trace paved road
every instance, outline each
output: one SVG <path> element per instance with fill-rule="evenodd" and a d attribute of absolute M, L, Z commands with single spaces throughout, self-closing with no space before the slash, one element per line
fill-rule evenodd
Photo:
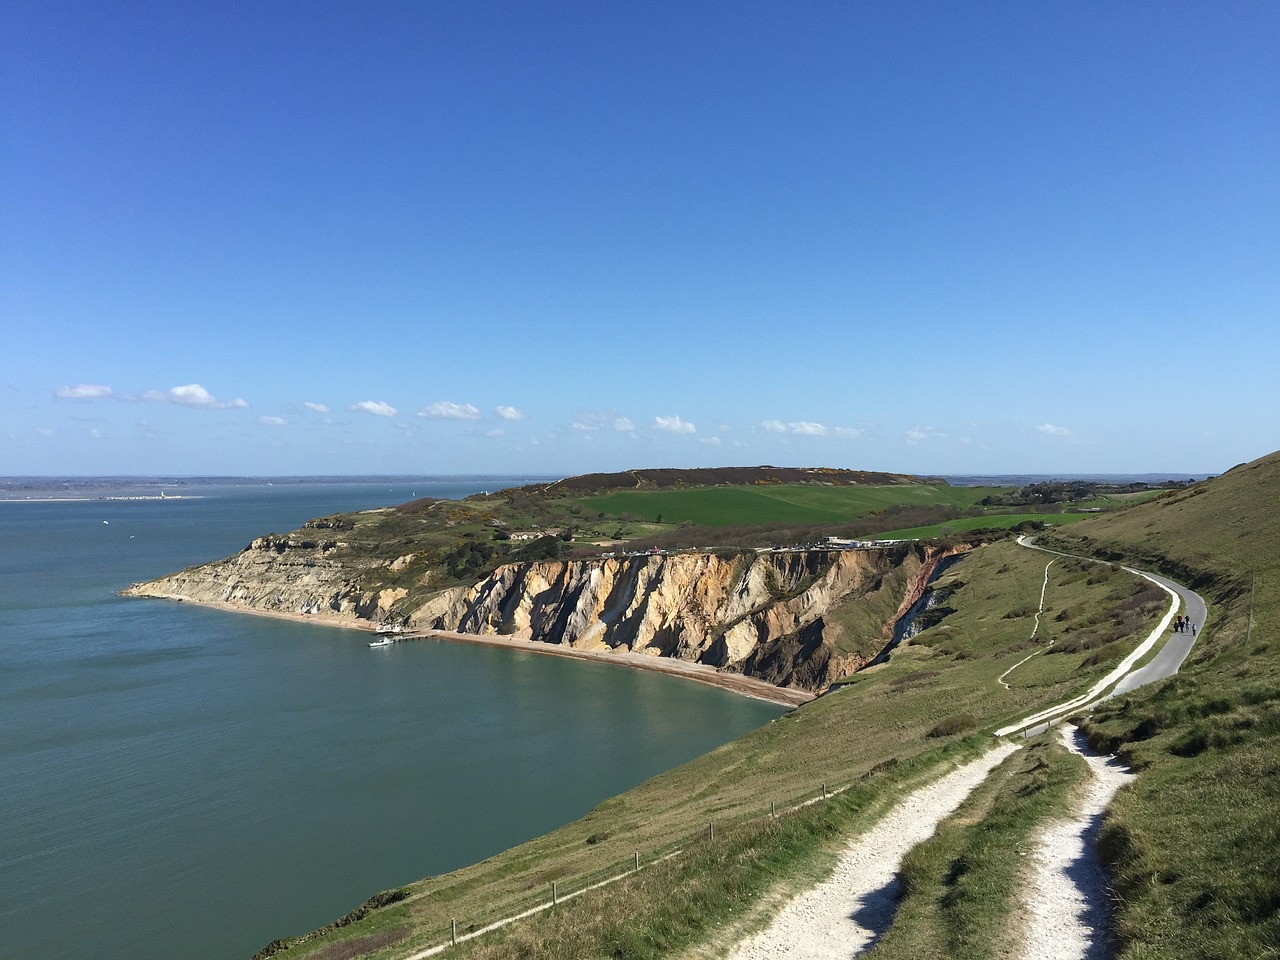
<path fill-rule="evenodd" d="M 1161 648 L 1148 664 L 1127 674 L 1108 696 L 1113 697 L 1126 693 L 1143 685 L 1174 675 L 1189 654 L 1204 626 L 1207 610 L 1206 603 L 1200 595 L 1182 585 L 1161 576 L 1147 572 L 1148 576 L 1177 593 L 1181 600 L 1180 614 L 1190 617 L 1192 627 L 1185 633 L 1171 633 Z"/>

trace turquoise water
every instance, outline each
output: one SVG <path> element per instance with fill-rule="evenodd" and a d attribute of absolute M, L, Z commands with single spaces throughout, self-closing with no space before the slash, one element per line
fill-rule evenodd
<path fill-rule="evenodd" d="M 458 496 L 495 486 L 493 481 L 207 486 L 202 499 L 0 504 L 0 958 L 243 958 L 273 939 L 327 924 L 378 890 L 471 863 L 578 817 L 604 799 L 766 722 L 782 709 L 676 678 L 519 652 L 425 640 L 372 651 L 362 633 L 114 596 L 126 584 L 234 552 L 262 533 L 291 530 L 315 515 L 400 502 L 415 496 Z"/>

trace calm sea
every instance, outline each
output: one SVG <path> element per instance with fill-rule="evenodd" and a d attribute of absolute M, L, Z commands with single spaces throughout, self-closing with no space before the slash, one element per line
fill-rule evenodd
<path fill-rule="evenodd" d="M 247 958 L 275 937 L 305 932 L 339 917 L 376 891 L 471 863 L 581 816 L 600 801 L 777 717 L 782 709 L 676 678 L 519 652 L 431 641 L 370 650 L 363 633 L 114 596 L 125 585 L 240 550 L 256 535 L 293 529 L 315 516 L 433 496 L 457 497 L 496 486 L 493 480 L 201 486 L 181 490 L 200 499 L 0 504 L 0 958 L 170 959 Z"/>

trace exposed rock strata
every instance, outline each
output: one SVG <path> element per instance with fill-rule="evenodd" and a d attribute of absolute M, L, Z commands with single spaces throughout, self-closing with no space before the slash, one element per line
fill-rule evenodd
<path fill-rule="evenodd" d="M 379 566 L 395 569 L 398 561 L 356 561 L 332 540 L 301 541 L 264 536 L 236 556 L 131 587 L 125 594 L 228 604 L 253 610 L 377 621 L 392 616 L 407 618 L 409 627 L 510 635 L 587 650 L 624 650 L 697 662 L 760 677 L 776 684 L 817 691 L 864 665 L 890 639 L 894 623 L 921 594 L 943 552 L 918 545 L 873 550 L 768 552 L 727 558 L 705 553 L 507 564 L 473 586 L 443 589 L 412 609 L 404 609 L 405 588 L 372 588 Z M 878 610 L 879 636 L 850 637 L 834 612 L 859 602 Z"/>

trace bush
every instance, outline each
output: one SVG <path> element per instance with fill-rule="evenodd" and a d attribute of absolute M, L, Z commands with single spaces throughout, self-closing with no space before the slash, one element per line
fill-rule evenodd
<path fill-rule="evenodd" d="M 978 725 L 978 721 L 972 714 L 962 713 L 953 715 L 941 721 L 930 730 L 926 736 L 930 738 L 937 738 L 955 735 L 973 729 Z"/>

